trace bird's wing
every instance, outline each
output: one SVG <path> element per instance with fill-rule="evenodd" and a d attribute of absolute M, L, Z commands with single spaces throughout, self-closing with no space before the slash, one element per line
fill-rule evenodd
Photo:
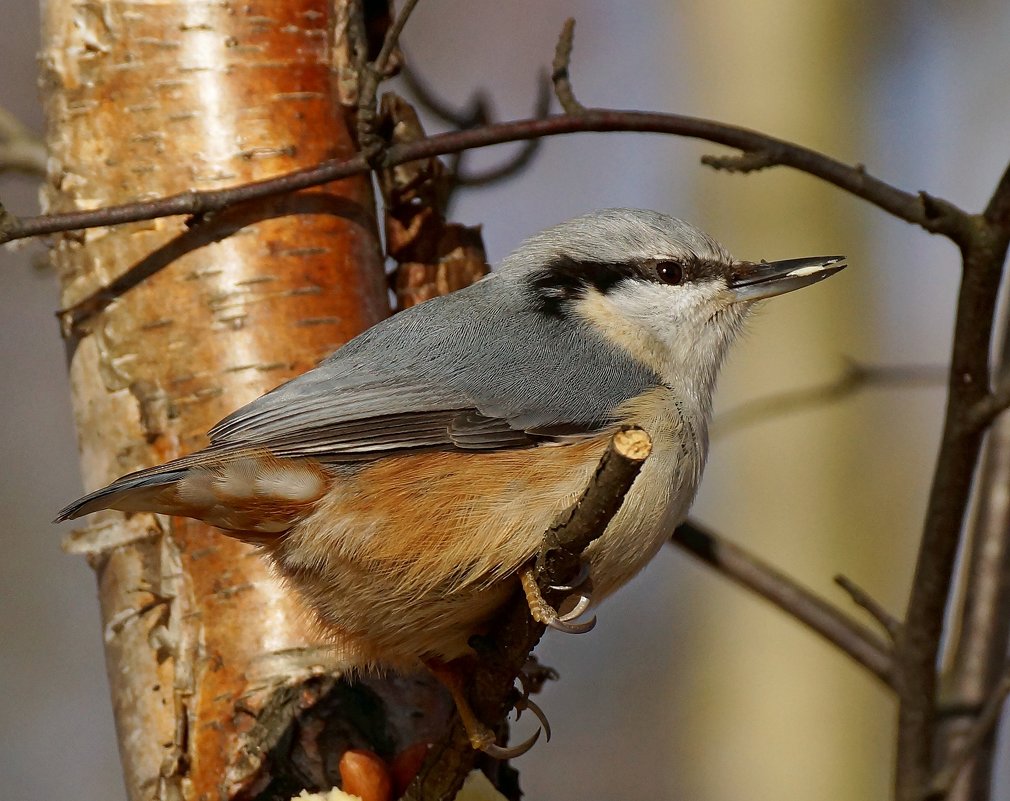
<path fill-rule="evenodd" d="M 495 450 L 525 447 L 546 440 L 569 441 L 597 432 L 616 422 L 614 410 L 659 383 L 656 376 L 583 323 L 564 317 L 547 318 L 530 304 L 528 295 L 508 276 L 493 276 L 465 289 L 406 310 L 364 332 L 315 368 L 241 408 L 213 428 L 210 447 L 177 460 L 133 473 L 69 505 L 57 520 L 71 519 L 101 509 L 163 509 L 151 494 L 186 477 L 189 469 L 248 457 L 249 452 L 263 449 L 279 457 L 310 457 L 323 464 L 337 464 L 426 449 Z M 176 508 L 162 504 L 167 514 Z"/>
<path fill-rule="evenodd" d="M 344 346 L 316 368 L 278 388 L 223 419 L 210 433 L 212 448 L 263 447 L 282 457 L 310 456 L 326 463 L 367 459 L 397 451 L 424 448 L 491 449 L 523 447 L 556 435 L 567 438 L 592 433 L 613 422 L 613 409 L 658 383 L 655 375 L 582 325 L 570 320 L 547 319 L 526 303 L 526 294 L 516 286 L 494 276 L 459 292 L 422 304 L 386 320 Z"/>

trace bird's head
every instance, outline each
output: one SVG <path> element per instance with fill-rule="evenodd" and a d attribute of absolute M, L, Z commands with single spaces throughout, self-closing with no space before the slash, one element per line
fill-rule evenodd
<path fill-rule="evenodd" d="M 554 318 L 578 318 L 596 327 L 605 337 L 648 365 L 667 382 L 693 375 L 710 385 L 727 348 L 737 334 L 754 302 L 813 284 L 845 267 L 843 256 L 805 258 L 773 262 L 753 262 L 734 259 L 724 247 L 690 223 L 654 211 L 631 209 L 607 209 L 586 214 L 548 229 L 530 238 L 502 264 L 502 269 L 517 276 L 541 313 Z"/>

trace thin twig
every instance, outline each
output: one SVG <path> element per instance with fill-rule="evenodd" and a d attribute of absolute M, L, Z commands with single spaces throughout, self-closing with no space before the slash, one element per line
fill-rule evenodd
<path fill-rule="evenodd" d="M 410 16 L 420 0 L 405 0 L 401 11 L 395 18 L 386 35 L 381 49 L 372 65 L 373 69 L 381 79 L 384 75 L 393 53 L 398 44 L 400 36 Z"/>
<path fill-rule="evenodd" d="M 923 801 L 938 801 L 946 797 L 963 771 L 977 754 L 998 723 L 1007 697 L 1010 693 L 1010 670 L 1004 675 L 978 714 L 966 736 L 961 747 L 935 775 L 923 797 Z"/>
<path fill-rule="evenodd" d="M 601 534 L 619 509 L 625 496 L 651 452 L 652 444 L 648 434 L 640 428 L 631 427 L 615 434 L 607 451 L 602 458 L 588 488 L 579 501 L 547 531 L 535 563 L 538 578 L 543 577 L 543 591 L 551 584 L 557 585 L 570 582 L 578 571 L 582 552 Z"/>
<path fill-rule="evenodd" d="M 473 188 L 483 187 L 516 176 L 532 163 L 544 139 L 526 140 L 523 145 L 510 159 L 499 165 L 480 172 L 473 173 L 464 171 L 457 165 L 455 182 L 458 187 Z M 546 73 L 541 73 L 538 80 L 537 98 L 534 107 L 534 119 L 545 119 L 550 112 L 551 82 Z"/>
<path fill-rule="evenodd" d="M 453 108 L 448 102 L 438 96 L 428 83 L 407 62 L 401 71 L 399 76 L 417 104 L 437 118 L 446 125 L 456 130 L 469 129 L 489 122 L 491 103 L 485 90 L 477 89 L 461 109 Z"/>
<path fill-rule="evenodd" d="M 399 38 L 410 16 L 420 0 L 406 0 L 387 31 L 381 49 L 372 63 L 366 65 L 361 74 L 361 83 L 358 102 L 358 134 L 359 146 L 368 163 L 374 166 L 381 153 L 384 144 L 375 129 L 377 116 L 376 101 L 379 83 L 386 78 L 389 64 L 398 44 Z"/>
<path fill-rule="evenodd" d="M 21 222 L 16 216 L 12 214 L 0 202 L 0 243 L 7 241 L 11 233 L 15 231 L 21 226 Z"/>
<path fill-rule="evenodd" d="M 797 582 L 733 544 L 693 522 L 689 521 L 678 526 L 671 538 L 671 542 L 695 556 L 731 580 L 772 603 L 834 645 L 890 687 L 895 685 L 895 665 L 892 650 L 878 636 Z"/>
<path fill-rule="evenodd" d="M 849 595 L 853 602 L 866 611 L 885 631 L 892 641 L 897 638 L 901 630 L 901 622 L 889 612 L 867 592 L 846 576 L 839 574 L 834 577 L 834 582 Z"/>
<path fill-rule="evenodd" d="M 400 74 L 416 103 L 448 125 L 457 130 L 466 130 L 490 123 L 492 105 L 485 91 L 477 91 L 463 108 L 457 110 L 436 95 L 424 80 L 406 65 Z M 453 188 L 480 188 L 513 177 L 531 164 L 542 143 L 542 139 L 527 140 L 513 156 L 502 164 L 481 172 L 467 172 L 462 169 L 462 150 L 450 166 L 451 171 L 455 176 Z M 538 75 L 536 100 L 534 106 L 534 118 L 543 119 L 549 114 L 551 97 L 551 80 L 549 75 L 543 71 Z"/>
<path fill-rule="evenodd" d="M 45 176 L 47 167 L 47 153 L 45 145 L 41 139 L 35 135 L 14 116 L 4 109 L 0 107 L 0 174 L 7 172 L 18 172 L 38 176 Z"/>
<path fill-rule="evenodd" d="M 996 386 L 993 391 L 978 401 L 970 413 L 968 425 L 977 430 L 982 430 L 988 427 L 998 415 L 1010 408 L 1010 374 L 1007 374 Z"/>
<path fill-rule="evenodd" d="M 473 638 L 471 642 L 478 654 L 478 664 L 473 673 L 468 694 L 474 711 L 480 719 L 493 730 L 503 721 L 514 703 L 513 684 L 545 630 L 544 625 L 533 621 L 525 597 L 519 591 L 492 625 L 488 636 Z M 545 539 L 544 550 L 551 549 L 552 543 L 564 543 L 564 549 L 582 549 L 603 531 L 619 510 L 626 494 L 651 450 L 651 442 L 643 430 L 634 428 L 615 435 L 582 496 Z M 454 797 L 477 758 L 459 718 L 455 715 L 444 738 L 433 746 L 424 764 L 404 797 L 404 801 L 445 801 Z M 538 585 L 546 600 L 556 605 L 565 595 L 551 589 L 547 572 L 535 566 Z"/>
<path fill-rule="evenodd" d="M 943 386 L 946 369 L 938 366 L 922 365 L 865 365 L 847 359 L 840 377 L 815 386 L 780 392 L 746 402 L 717 416 L 713 423 L 713 438 L 724 437 L 756 423 L 837 402 L 866 389 L 876 387 L 904 387 Z"/>
<path fill-rule="evenodd" d="M 1002 175 L 984 212 L 984 219 L 991 224 L 1004 229 L 1010 228 L 1010 165 L 1009 163 Z"/>
<path fill-rule="evenodd" d="M 586 111 L 585 107 L 576 99 L 569 75 L 570 62 L 573 46 L 575 18 L 568 18 L 564 23 L 558 40 L 552 65 L 552 80 L 556 95 L 563 109 L 569 114 L 579 114 Z"/>
<path fill-rule="evenodd" d="M 963 227 L 970 224 L 970 215 L 948 203 L 944 215 L 926 216 L 920 196 L 899 189 L 856 168 L 812 150 L 749 129 L 681 115 L 634 111 L 591 109 L 576 115 L 568 114 L 494 124 L 471 130 L 439 134 L 390 148 L 382 155 L 381 166 L 388 167 L 414 160 L 510 142 L 581 132 L 648 132 L 706 140 L 747 151 L 762 150 L 773 153 L 777 165 L 788 166 L 821 179 L 871 203 L 901 219 L 959 241 Z M 166 216 L 207 214 L 237 203 L 295 191 L 366 172 L 371 169 L 363 154 L 343 161 L 329 161 L 315 167 L 291 172 L 277 177 L 218 190 L 190 191 L 164 198 L 87 211 L 24 218 L 16 228 L 0 240 L 0 244 L 6 241 L 59 232 L 148 220 Z"/>

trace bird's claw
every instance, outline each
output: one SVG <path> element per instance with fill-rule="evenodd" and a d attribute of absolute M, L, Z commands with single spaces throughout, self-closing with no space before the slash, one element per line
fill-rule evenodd
<path fill-rule="evenodd" d="M 468 699 L 464 682 L 459 667 L 432 658 L 425 662 L 431 673 L 451 692 L 461 724 L 472 747 L 496 759 L 505 760 L 515 758 L 528 752 L 538 740 L 542 730 L 546 730 L 550 740 L 550 728 L 544 714 L 535 703 L 529 701 L 527 687 L 520 673 L 520 680 L 524 684 L 519 702 L 516 706 L 517 719 L 522 709 L 530 708 L 540 721 L 542 726 L 529 739 L 513 747 L 497 746 L 495 733 L 478 719 Z"/>
<path fill-rule="evenodd" d="M 559 616 L 559 620 L 563 622 L 568 622 L 578 618 L 588 609 L 592 602 L 591 597 L 589 593 L 584 592 L 579 594 L 579 599 L 573 608 L 564 614 Z"/>
<path fill-rule="evenodd" d="M 526 695 L 515 705 L 516 713 L 516 721 L 520 719 L 522 711 L 529 709 L 537 718 L 545 735 L 547 741 L 549 742 L 551 738 L 551 729 L 550 724 L 544 712 L 536 703 L 529 699 L 528 695 Z"/>
<path fill-rule="evenodd" d="M 512 747 L 505 747 L 497 745 L 492 739 L 489 741 L 471 737 L 471 743 L 474 748 L 496 759 L 505 760 L 516 758 L 528 752 L 538 740 L 542 731 L 539 727 L 536 732 L 524 742 Z"/>
<path fill-rule="evenodd" d="M 596 624 L 596 616 L 583 623 L 577 623 L 571 622 L 586 611 L 591 603 L 591 596 L 586 590 L 581 593 L 578 601 L 573 609 L 563 615 L 559 614 L 544 598 L 540 590 L 532 569 L 526 569 L 520 574 L 520 578 L 531 614 L 534 620 L 560 632 L 571 634 L 581 634 L 592 630 Z M 578 584 L 584 583 L 587 578 L 582 578 Z"/>
<path fill-rule="evenodd" d="M 597 619 L 595 615 L 584 623 L 571 623 L 557 617 L 541 621 L 550 628 L 563 633 L 572 634 L 578 634 L 587 633 L 596 627 Z"/>
<path fill-rule="evenodd" d="M 587 593 L 582 592 L 575 606 L 568 612 L 558 618 L 550 627 L 569 633 L 585 633 L 592 630 L 596 626 L 597 619 L 595 615 L 586 622 L 579 624 L 570 622 L 578 618 L 588 609 L 592 602 L 591 596 Z"/>
<path fill-rule="evenodd" d="M 512 747 L 503 747 L 495 744 L 493 732 L 483 726 L 478 730 L 470 734 L 470 740 L 473 747 L 497 759 L 511 759 L 522 755 L 529 751 L 539 739 L 541 732 L 545 733 L 547 742 L 551 740 L 551 727 L 543 710 L 534 702 L 529 699 L 529 691 L 521 672 L 518 677 L 521 685 L 521 696 L 514 706 L 517 722 L 521 717 L 522 712 L 528 709 L 536 716 L 541 725 L 534 734 L 524 742 Z"/>

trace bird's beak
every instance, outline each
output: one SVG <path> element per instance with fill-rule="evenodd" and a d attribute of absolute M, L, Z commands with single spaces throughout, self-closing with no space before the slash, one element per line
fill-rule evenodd
<path fill-rule="evenodd" d="M 773 262 L 740 262 L 736 264 L 728 282 L 728 289 L 735 296 L 734 302 L 759 300 L 790 292 L 817 282 L 845 268 L 845 256 L 830 256 L 793 259 Z"/>

